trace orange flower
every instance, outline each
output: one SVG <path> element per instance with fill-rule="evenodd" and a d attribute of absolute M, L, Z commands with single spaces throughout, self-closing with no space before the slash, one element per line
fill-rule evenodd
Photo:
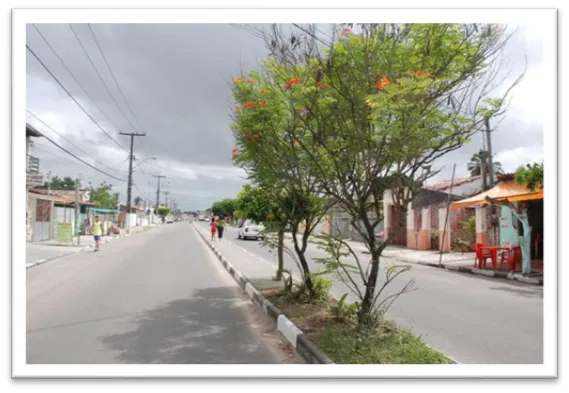
<path fill-rule="evenodd" d="M 426 71 L 419 70 L 414 74 L 419 77 L 421 76 L 430 77 L 431 77 L 431 73 L 428 71 L 424 72 Z"/>
<path fill-rule="evenodd" d="M 250 77 L 247 81 L 247 83 L 252 84 L 256 83 L 255 82 L 255 80 L 251 78 Z"/>
<path fill-rule="evenodd" d="M 234 159 L 238 157 L 239 155 L 239 149 L 237 148 L 233 148 L 232 151 L 232 158 Z"/>
<path fill-rule="evenodd" d="M 259 102 L 258 105 L 262 107 L 267 107 L 268 105 L 268 101 L 261 101 L 263 102 Z"/>
<path fill-rule="evenodd" d="M 391 82 L 387 77 L 385 77 L 377 81 L 375 85 L 378 90 L 381 91 L 387 86 L 392 83 Z"/>
<path fill-rule="evenodd" d="M 252 101 L 248 101 L 243 104 L 244 109 L 245 108 L 251 108 L 256 106 L 257 104 L 256 102 Z"/>
<path fill-rule="evenodd" d="M 255 141 L 260 139 L 260 136 L 256 135 L 252 135 L 250 134 L 245 136 L 246 140 L 251 141 Z"/>
<path fill-rule="evenodd" d="M 326 88 L 330 86 L 325 82 L 323 82 L 319 81 L 318 83 L 317 81 L 317 86 L 321 88 Z"/>
<path fill-rule="evenodd" d="M 292 88 L 293 86 L 301 83 L 301 79 L 299 78 L 291 78 L 287 83 L 287 88 Z"/>
<path fill-rule="evenodd" d="M 240 83 L 242 80 L 242 78 L 240 77 L 234 77 L 233 79 L 233 83 Z"/>

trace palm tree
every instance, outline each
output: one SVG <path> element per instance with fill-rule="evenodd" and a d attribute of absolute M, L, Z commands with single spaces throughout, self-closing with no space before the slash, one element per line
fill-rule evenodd
<path fill-rule="evenodd" d="M 476 176 L 481 175 L 481 166 L 483 161 L 485 166 L 485 173 L 488 174 L 489 172 L 488 157 L 488 151 L 481 150 L 477 153 L 473 154 L 471 158 L 469 163 L 467 164 L 467 168 L 471 175 L 472 176 Z M 503 169 L 501 163 L 495 160 L 493 163 L 494 174 L 503 173 Z"/>

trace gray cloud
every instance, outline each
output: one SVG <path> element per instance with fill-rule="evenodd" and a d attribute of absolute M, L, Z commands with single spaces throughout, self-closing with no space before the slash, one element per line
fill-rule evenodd
<path fill-rule="evenodd" d="M 168 178 L 163 188 L 169 190 L 182 208 L 204 209 L 217 199 L 234 196 L 244 182 L 243 175 L 231 165 L 231 149 L 234 145 L 229 125 L 232 106 L 229 99 L 231 77 L 258 64 L 267 53 L 262 40 L 232 26 L 219 24 L 145 24 L 91 25 L 141 128 L 130 114 L 109 73 L 87 25 L 73 26 L 112 93 L 130 122 L 120 112 L 97 76 L 68 25 L 53 24 L 37 26 L 109 119 L 98 111 L 63 67 L 31 25 L 27 26 L 27 43 L 98 122 L 124 147 L 128 146 L 128 138 L 118 135 L 119 130 L 130 132 L 134 129 L 147 132 L 147 137 L 135 139 L 135 155 L 140 159 L 156 155 L 160 160 L 144 162 L 135 173 L 135 183 L 138 188 L 133 194 L 155 199 L 156 180 L 151 174 L 166 174 Z M 115 170 L 118 177 L 127 178 L 126 155 L 90 121 L 57 85 L 29 53 L 27 59 L 27 107 L 89 154 Z M 494 151 L 501 154 L 506 165 L 517 166 L 523 158 L 542 146 L 541 124 L 524 121 L 525 112 L 517 102 L 493 135 Z M 78 163 L 43 140 L 38 140 L 33 154 L 41 158 L 42 171 L 50 170 L 60 176 L 76 176 L 80 173 L 95 185 L 107 179 L 125 200 L 127 184 L 112 180 Z M 510 60 L 513 76 L 523 69 L 523 57 L 527 56 L 529 70 L 542 63 L 541 44 L 525 37 L 523 28 L 512 37 L 505 55 Z M 459 175 L 466 175 L 466 162 L 481 145 L 481 138 L 475 138 L 472 143 L 446 157 L 439 165 L 447 165 L 438 178 L 450 177 L 452 162 L 458 162 Z M 30 122 L 80 156 L 91 159 L 29 117 Z"/>

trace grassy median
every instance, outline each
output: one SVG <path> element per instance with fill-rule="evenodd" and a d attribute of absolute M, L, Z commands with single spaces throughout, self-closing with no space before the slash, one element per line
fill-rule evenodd
<path fill-rule="evenodd" d="M 267 289 L 260 292 L 303 331 L 305 335 L 319 347 L 330 359 L 339 364 L 447 364 L 452 363 L 447 357 L 429 347 L 418 337 L 408 330 L 399 327 L 391 321 L 384 320 L 374 332 L 358 333 L 353 319 L 337 320 L 331 310 L 338 302 L 333 299 L 308 303 L 301 297 L 296 297 L 279 289 Z"/>

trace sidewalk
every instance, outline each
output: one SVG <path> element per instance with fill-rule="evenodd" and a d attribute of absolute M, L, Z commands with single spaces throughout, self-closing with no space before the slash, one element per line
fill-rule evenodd
<path fill-rule="evenodd" d="M 494 271 L 490 269 L 479 269 L 474 266 L 475 256 L 475 252 L 469 252 L 463 253 L 453 252 L 445 253 L 441 256 L 438 251 L 426 250 L 415 250 L 402 247 L 389 245 L 383 251 L 382 256 L 395 259 L 396 261 L 415 264 L 443 269 L 451 271 L 480 275 L 493 278 L 514 280 L 528 284 L 539 285 L 543 285 L 543 275 L 525 277 L 518 273 L 514 273 L 499 271 Z M 343 240 L 355 251 L 365 254 L 369 254 L 368 250 L 362 242 L 347 240 Z M 292 238 L 292 234 L 286 232 L 285 236 Z M 310 240 L 316 240 L 312 236 Z"/>
<path fill-rule="evenodd" d="M 212 244 L 218 250 L 225 256 L 229 258 L 232 265 L 256 287 L 259 288 L 270 286 L 281 286 L 280 282 L 271 279 L 276 273 L 276 266 L 269 262 L 249 252 L 243 248 L 226 241 L 217 241 Z M 194 224 L 194 228 L 206 238 L 209 244 L 210 233 L 204 228 Z"/>
<path fill-rule="evenodd" d="M 62 257 L 85 250 L 92 249 L 95 245 L 93 236 L 89 235 L 81 235 L 77 245 L 77 237 L 73 237 L 73 242 L 68 244 L 62 244 L 54 240 L 32 243 L 30 242 L 26 244 L 26 269 Z M 123 237 L 127 236 L 123 229 L 122 234 L 111 236 L 103 236 L 101 240 L 102 245 Z M 131 229 L 131 235 L 143 232 L 152 228 L 152 227 L 136 227 Z"/>

